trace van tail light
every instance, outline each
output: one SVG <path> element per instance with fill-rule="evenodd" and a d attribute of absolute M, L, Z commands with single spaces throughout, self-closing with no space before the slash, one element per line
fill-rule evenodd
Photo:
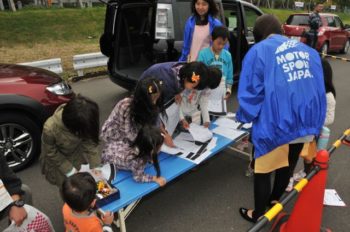
<path fill-rule="evenodd" d="M 173 16 L 172 5 L 170 4 L 157 4 L 156 23 L 155 38 L 158 39 L 174 39 L 174 29 Z"/>

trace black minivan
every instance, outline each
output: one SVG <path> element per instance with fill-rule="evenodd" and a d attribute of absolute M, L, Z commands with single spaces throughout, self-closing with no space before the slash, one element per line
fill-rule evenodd
<path fill-rule="evenodd" d="M 134 87 L 142 72 L 153 64 L 163 62 L 176 61 L 181 54 L 183 39 L 183 33 L 186 21 L 191 14 L 191 0 L 110 0 L 107 5 L 104 32 L 100 40 L 100 44 L 101 52 L 109 57 L 108 70 L 112 81 L 122 87 L 130 90 Z M 230 51 L 233 58 L 235 73 L 235 81 L 237 81 L 239 73 L 241 69 L 241 62 L 244 55 L 248 49 L 254 42 L 252 31 L 253 26 L 257 17 L 263 14 L 262 10 L 247 2 L 239 0 L 216 0 L 219 11 L 219 19 L 229 28 L 230 34 Z"/>

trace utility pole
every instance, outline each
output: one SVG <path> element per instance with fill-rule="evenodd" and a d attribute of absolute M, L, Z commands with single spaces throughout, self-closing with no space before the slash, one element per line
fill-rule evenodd
<path fill-rule="evenodd" d="M 13 0 L 8 0 L 9 9 L 13 11 L 14 13 L 16 10 L 15 5 Z"/>
<path fill-rule="evenodd" d="M 4 7 L 3 0 L 0 0 L 0 10 L 4 11 Z"/>

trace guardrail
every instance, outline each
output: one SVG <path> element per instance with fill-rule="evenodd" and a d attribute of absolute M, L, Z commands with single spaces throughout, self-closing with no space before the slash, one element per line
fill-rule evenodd
<path fill-rule="evenodd" d="M 74 70 L 76 70 L 79 77 L 83 76 L 84 74 L 83 69 L 89 68 L 93 68 L 102 66 L 106 66 L 108 61 L 108 57 L 104 56 L 102 53 L 98 52 L 97 53 L 93 53 L 83 54 L 73 56 L 73 66 Z"/>
<path fill-rule="evenodd" d="M 63 71 L 61 63 L 61 58 L 54 58 L 52 59 L 42 60 L 31 62 L 19 63 L 20 65 L 24 65 L 41 68 L 51 71 L 55 73 L 59 74 L 63 73 Z"/>

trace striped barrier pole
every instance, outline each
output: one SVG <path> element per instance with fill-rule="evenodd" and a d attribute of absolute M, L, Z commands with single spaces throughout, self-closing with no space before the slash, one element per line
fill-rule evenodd
<path fill-rule="evenodd" d="M 283 209 L 286 204 L 301 192 L 304 188 L 316 174 L 327 166 L 327 162 L 331 155 L 343 142 L 350 134 L 350 128 L 345 130 L 343 134 L 338 138 L 328 150 L 322 150 L 318 152 L 318 156 L 319 160 L 316 159 L 315 165 L 307 176 L 301 180 L 296 184 L 291 192 L 286 195 L 267 212 L 266 212 L 254 226 L 247 231 L 250 232 L 257 232 L 261 230 L 267 223 L 272 221 Z M 285 229 L 288 229 L 284 223 L 281 231 L 288 231 Z M 317 202 L 323 206 L 323 198 L 321 203 Z M 305 220 L 304 223 L 305 225 Z M 288 230 L 291 231 L 293 230 Z"/>
<path fill-rule="evenodd" d="M 350 59 L 345 58 L 331 55 L 323 53 L 321 53 L 322 58 L 323 57 L 326 57 L 334 59 L 343 61 L 348 62 L 350 62 Z"/>

